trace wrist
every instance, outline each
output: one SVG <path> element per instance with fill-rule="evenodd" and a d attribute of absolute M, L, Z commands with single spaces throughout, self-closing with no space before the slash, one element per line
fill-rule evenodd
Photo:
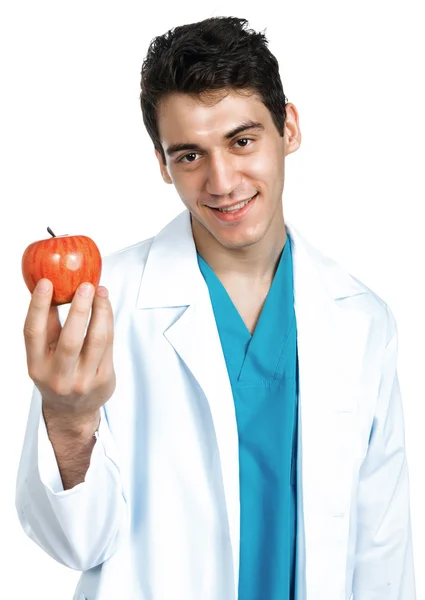
<path fill-rule="evenodd" d="M 97 432 L 100 421 L 100 411 L 98 410 L 92 413 L 77 416 L 75 415 L 59 415 L 50 409 L 43 407 L 42 410 L 43 416 L 49 436 L 86 440 L 93 438 Z"/>

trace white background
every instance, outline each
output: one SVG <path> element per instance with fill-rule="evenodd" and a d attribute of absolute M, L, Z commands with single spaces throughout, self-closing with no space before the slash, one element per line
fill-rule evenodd
<path fill-rule="evenodd" d="M 69 2 L 57 0 L 9 0 L 0 7 L 0 200 L 1 281 L 0 286 L 2 411 L 0 421 L 1 487 L 0 502 L 0 598 L 58 600 L 71 599 L 79 574 L 57 564 L 24 535 L 14 509 L 15 480 L 32 386 L 27 374 L 22 329 L 30 295 L 22 281 L 20 259 L 28 243 L 48 236 L 47 225 L 58 234 L 86 234 L 94 239 L 104 255 L 153 235 L 184 207 L 172 187 L 162 183 L 150 140 L 145 132 L 139 105 L 139 72 L 149 41 L 173 26 L 219 14 L 246 17 L 254 29 L 267 29 L 270 47 L 280 62 L 285 94 L 298 108 L 303 139 L 300 150 L 287 158 L 284 209 L 286 218 L 309 239 L 389 303 L 399 328 L 399 378 L 404 400 L 406 434 L 411 484 L 411 499 L 418 598 L 425 598 L 425 544 L 423 467 L 425 338 L 423 221 L 425 112 L 424 67 L 425 46 L 420 1 L 360 0 L 352 2 L 310 0 L 212 3 L 76 0 Z"/>

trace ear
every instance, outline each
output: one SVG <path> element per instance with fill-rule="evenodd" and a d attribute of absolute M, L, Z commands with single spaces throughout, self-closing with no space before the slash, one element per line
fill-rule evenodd
<path fill-rule="evenodd" d="M 300 129 L 299 124 L 299 117 L 298 112 L 295 106 L 291 103 L 286 103 L 286 118 L 284 130 L 284 134 L 285 156 L 296 151 L 300 147 L 302 138 Z"/>
<path fill-rule="evenodd" d="M 162 177 L 165 183 L 170 184 L 174 183 L 173 182 L 168 172 L 167 166 L 164 164 L 162 156 L 160 152 L 159 151 L 155 149 L 155 154 L 158 161 Z"/>

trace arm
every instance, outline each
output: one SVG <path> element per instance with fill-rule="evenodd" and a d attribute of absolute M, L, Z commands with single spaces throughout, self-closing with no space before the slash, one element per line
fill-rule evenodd
<path fill-rule="evenodd" d="M 76 485 L 83 482 L 90 463 L 91 454 L 95 443 L 100 417 L 99 411 L 81 420 L 76 420 L 72 423 L 61 423 L 54 414 L 46 408 L 42 411 L 49 439 L 53 447 L 60 474 L 64 489 L 70 489 Z"/>
<path fill-rule="evenodd" d="M 94 296 L 94 289 L 87 295 L 75 294 L 65 324 L 61 325 L 56 307 L 51 306 L 52 286 L 49 292 L 40 292 L 38 285 L 33 294 L 24 329 L 29 375 L 35 384 L 17 478 L 16 507 L 21 524 L 27 535 L 56 560 L 76 570 L 86 570 L 100 564 L 114 553 L 126 528 L 127 514 L 115 444 L 106 422 L 104 405 L 114 392 L 115 378 L 112 359 L 113 319 L 111 305 L 103 290 Z M 101 414 L 97 441 L 92 438 Z"/>
<path fill-rule="evenodd" d="M 126 531 L 127 521 L 127 507 L 122 487 L 115 446 L 102 409 L 98 437 L 90 455 L 89 466 L 82 482 L 69 489 L 64 489 L 58 464 L 52 444 L 49 439 L 41 409 L 41 396 L 38 389 L 34 387 L 25 437 L 17 476 L 16 507 L 20 522 L 26 534 L 55 560 L 73 569 L 84 571 L 104 561 L 114 553 Z"/>
<path fill-rule="evenodd" d="M 389 318 L 388 342 L 384 354 L 380 387 L 367 455 L 361 468 L 358 499 L 358 529 L 353 591 L 355 600 L 416 600 L 412 547 L 409 492 L 408 466 L 406 460 L 402 403 L 397 373 L 397 363 L 398 343 L 396 323 L 390 310 L 387 306 Z"/>

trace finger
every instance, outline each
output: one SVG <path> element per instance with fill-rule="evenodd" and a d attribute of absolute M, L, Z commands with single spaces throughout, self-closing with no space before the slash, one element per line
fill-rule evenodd
<path fill-rule="evenodd" d="M 99 366 L 105 354 L 113 343 L 113 314 L 111 304 L 108 297 L 108 292 L 105 287 L 101 286 L 97 289 L 94 299 L 91 317 L 81 354 L 80 364 L 82 369 L 87 377 L 95 377 Z"/>
<path fill-rule="evenodd" d="M 48 321 L 51 304 L 53 289 L 52 282 L 44 278 L 37 283 L 32 295 L 24 325 L 24 335 L 27 357 L 28 369 L 31 377 L 36 377 L 36 371 L 39 371 L 46 357 L 47 343 L 47 335 Z"/>
<path fill-rule="evenodd" d="M 114 372 L 113 355 L 113 329 L 112 334 L 110 340 L 107 345 L 104 353 L 100 361 L 96 375 L 103 381 L 108 377 Z"/>
<path fill-rule="evenodd" d="M 50 352 L 54 352 L 56 348 L 60 335 L 62 327 L 57 306 L 51 306 L 49 311 L 47 323 L 47 331 L 46 340 L 47 348 Z"/>
<path fill-rule="evenodd" d="M 84 337 L 92 305 L 94 293 L 94 286 L 90 283 L 86 282 L 79 286 L 72 300 L 68 315 L 64 324 L 57 343 L 52 366 L 53 371 L 58 378 L 69 376 L 75 369 L 84 341 Z"/>
<path fill-rule="evenodd" d="M 110 376 L 111 368 L 113 372 L 113 362 L 114 340 L 114 319 L 112 307 L 111 308 L 111 318 L 108 324 L 108 337 L 107 344 L 105 350 L 98 367 L 97 374 L 99 376 L 103 379 L 107 376 Z"/>

